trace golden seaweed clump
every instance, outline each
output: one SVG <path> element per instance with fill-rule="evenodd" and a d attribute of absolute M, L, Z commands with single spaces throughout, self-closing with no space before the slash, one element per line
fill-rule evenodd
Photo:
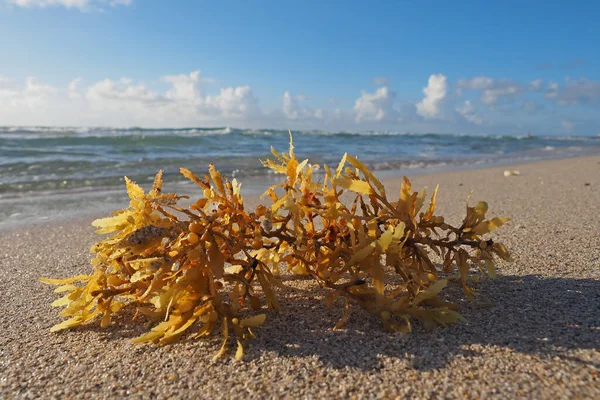
<path fill-rule="evenodd" d="M 510 261 L 509 252 L 502 244 L 482 236 L 507 222 L 510 218 L 486 218 L 488 204 L 480 200 L 474 207 L 467 205 L 465 218 L 460 226 L 452 226 L 435 213 L 437 186 L 426 208 L 426 191 L 413 192 L 409 180 L 404 176 L 398 201 L 388 199 L 384 186 L 368 168 L 354 157 L 345 154 L 335 171 L 324 164 L 325 177 L 316 181 L 313 174 L 320 166 L 296 159 L 291 136 L 289 152 L 280 154 L 272 148 L 275 159 L 263 161 L 263 165 L 284 176 L 281 184 L 269 188 L 263 196 L 271 200 L 270 206 L 259 205 L 251 212 L 245 211 L 238 182 L 224 179 L 212 164 L 203 180 L 183 167 L 179 172 L 201 187 L 204 196 L 187 208 L 177 205 L 182 196 L 162 193 L 162 172 L 157 173 L 152 189 L 146 194 L 140 187 L 125 177 L 130 201 L 129 208 L 93 222 L 98 234 L 113 234 L 93 246 L 92 274 L 63 279 L 41 278 L 42 282 L 59 285 L 55 291 L 68 293 L 51 305 L 67 307 L 59 314 L 70 318 L 50 329 L 56 331 L 73 327 L 98 319 L 102 327 L 110 325 L 112 315 L 127 309 L 135 310 L 134 319 L 142 314 L 156 325 L 135 342 L 171 343 L 186 333 L 189 338 L 209 335 L 218 324 L 223 334 L 223 345 L 215 357 L 225 354 L 231 335 L 237 342 L 236 358 L 242 358 L 246 341 L 253 336 L 252 329 L 264 323 L 265 313 L 256 313 L 265 306 L 278 311 L 279 307 L 274 287 L 283 287 L 278 277 L 280 264 L 286 265 L 290 272 L 311 277 L 328 290 L 327 303 L 332 306 L 336 296 L 345 298 L 345 312 L 334 328 L 341 328 L 348 319 L 351 303 L 355 303 L 380 320 L 388 331 L 410 332 L 412 321 L 419 320 L 426 328 L 462 320 L 455 304 L 441 299 L 440 294 L 451 279 L 460 281 L 469 300 L 475 294 L 468 284 L 468 272 L 474 267 L 495 277 L 495 257 Z M 353 199 L 347 206 L 339 198 L 350 195 Z"/>

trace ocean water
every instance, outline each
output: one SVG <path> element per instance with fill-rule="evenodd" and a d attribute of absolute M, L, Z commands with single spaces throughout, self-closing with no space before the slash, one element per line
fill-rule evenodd
<path fill-rule="evenodd" d="M 167 189 L 187 193 L 187 184 L 177 171 L 183 166 L 203 175 L 211 161 L 226 175 L 244 182 L 247 192 L 263 190 L 275 178 L 258 161 L 270 157 L 270 145 L 283 152 L 288 148 L 289 132 L 278 130 L 250 130 L 227 128 L 150 129 L 133 128 L 129 129 L 58 127 L 0 127 L 0 226 L 26 221 L 45 220 L 64 214 L 83 213 L 96 210 L 101 211 L 123 206 L 123 179 L 125 175 L 143 185 L 150 182 L 154 174 L 160 169 L 164 170 Z M 359 133 L 312 131 L 294 133 L 294 142 L 298 158 L 309 158 L 312 163 L 336 165 L 344 151 L 357 156 L 374 170 L 384 174 L 393 173 L 413 174 L 431 170 L 476 167 L 600 153 L 600 137 L 572 137 L 539 136 L 525 137 L 481 135 L 421 134 L 371 131 Z"/>

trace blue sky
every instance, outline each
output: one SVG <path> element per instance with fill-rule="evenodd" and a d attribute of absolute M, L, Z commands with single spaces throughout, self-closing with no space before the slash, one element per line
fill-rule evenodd
<path fill-rule="evenodd" d="M 416 2 L 282 1 L 41 0 L 0 0 L 0 125 L 230 126 L 305 129 L 387 130 L 429 132 L 576 134 L 596 135 L 600 130 L 600 24 L 596 24 L 600 6 L 594 1 L 422 1 Z"/>

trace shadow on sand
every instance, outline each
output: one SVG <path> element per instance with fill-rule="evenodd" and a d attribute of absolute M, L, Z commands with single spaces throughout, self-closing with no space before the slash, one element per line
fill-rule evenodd
<path fill-rule="evenodd" d="M 335 368 L 354 367 L 367 371 L 381 369 L 383 365 L 382 356 L 409 360 L 411 367 L 420 370 L 438 369 L 460 356 L 476 356 L 476 345 L 509 348 L 517 352 L 535 355 L 556 355 L 568 349 L 600 349 L 600 280 L 586 279 L 542 278 L 531 275 L 527 276 L 500 276 L 493 281 L 485 280 L 479 283 L 477 300 L 473 302 L 461 302 L 463 314 L 469 321 L 427 331 L 416 323 L 412 334 L 390 334 L 384 331 L 380 322 L 356 306 L 352 307 L 350 319 L 343 330 L 333 332 L 332 328 L 344 311 L 340 300 L 330 310 L 322 299 L 323 291 L 315 290 L 322 298 L 306 297 L 309 292 L 313 297 L 316 292 L 294 289 L 278 291 L 283 309 L 281 313 L 268 313 L 267 321 L 257 332 L 257 339 L 250 342 L 245 355 L 246 362 L 259 358 L 264 351 L 274 353 L 279 357 L 304 357 L 315 356 L 322 362 Z M 148 331 L 142 322 L 131 323 L 131 314 L 119 315 L 115 324 L 105 330 L 94 324 L 75 329 L 97 331 L 106 341 L 136 337 Z M 209 340 L 215 349 L 221 339 L 220 334 L 216 332 Z M 150 346 L 142 351 L 157 351 L 158 347 Z"/>
<path fill-rule="evenodd" d="M 316 356 L 323 362 L 337 368 L 349 366 L 367 370 L 382 368 L 382 356 L 410 359 L 413 369 L 428 370 L 441 368 L 457 356 L 473 356 L 475 352 L 464 345 L 498 346 L 533 355 L 554 355 L 565 349 L 600 349 L 600 281 L 591 279 L 542 278 L 531 275 L 527 276 L 501 276 L 492 281 L 487 280 L 479 283 L 477 301 L 463 303 L 462 313 L 469 321 L 426 332 L 418 326 L 410 335 L 390 334 L 384 331 L 380 323 L 357 307 L 353 308 L 349 323 L 343 331 L 333 331 L 331 328 L 343 312 L 340 304 L 329 310 L 322 300 L 311 298 L 300 292 L 281 293 L 284 313 L 269 316 L 268 322 L 257 334 L 258 338 L 252 342 L 247 359 L 258 357 L 261 350 L 276 352 L 280 357 Z"/>

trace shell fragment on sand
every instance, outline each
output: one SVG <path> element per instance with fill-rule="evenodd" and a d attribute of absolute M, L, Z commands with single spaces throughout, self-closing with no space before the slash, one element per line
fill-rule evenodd
<path fill-rule="evenodd" d="M 504 172 L 504 176 L 507 177 L 514 176 L 518 176 L 520 175 L 520 171 L 516 170 L 505 170 Z"/>

